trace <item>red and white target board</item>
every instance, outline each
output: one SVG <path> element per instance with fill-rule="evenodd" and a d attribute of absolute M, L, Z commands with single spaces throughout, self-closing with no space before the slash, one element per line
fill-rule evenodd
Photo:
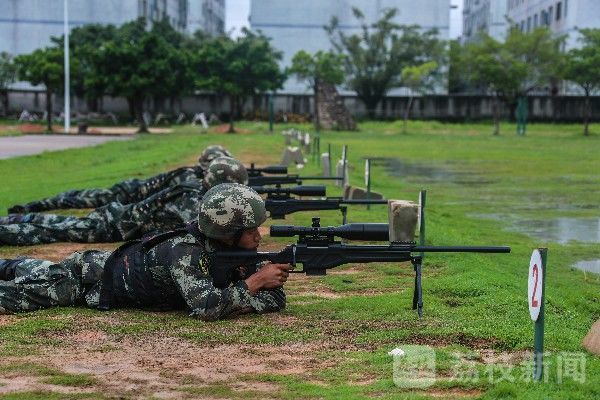
<path fill-rule="evenodd" d="M 536 249 L 533 252 L 530 261 L 528 283 L 528 299 L 530 316 L 533 321 L 537 321 L 539 316 L 542 303 L 543 273 L 543 268 L 544 268 L 540 251 Z"/>

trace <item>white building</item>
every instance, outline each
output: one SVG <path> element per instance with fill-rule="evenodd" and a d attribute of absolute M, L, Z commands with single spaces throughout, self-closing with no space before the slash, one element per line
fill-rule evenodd
<path fill-rule="evenodd" d="M 220 35 L 225 33 L 225 0 L 187 0 L 188 6 L 187 24 L 186 31 L 191 34 L 198 30 L 202 30 L 211 35 L 215 36 Z"/>
<path fill-rule="evenodd" d="M 144 16 L 148 21 L 160 20 L 166 17 L 177 30 L 190 33 L 198 29 L 205 29 L 208 33 L 215 34 L 223 33 L 225 15 L 224 0 L 69 0 L 69 22 L 71 27 L 89 24 L 111 24 L 120 25 Z M 0 49 L 13 55 L 29 53 L 38 48 L 49 45 L 51 36 L 61 36 L 63 32 L 63 0 L 0 0 Z"/>
<path fill-rule="evenodd" d="M 462 41 L 465 43 L 477 39 L 479 33 L 484 32 L 498 40 L 504 40 L 508 25 L 506 20 L 507 10 L 507 0 L 465 0 L 463 11 L 463 26 Z"/>
<path fill-rule="evenodd" d="M 333 16 L 337 16 L 341 28 L 348 33 L 358 32 L 361 27 L 351 11 L 353 7 L 360 9 L 365 16 L 368 23 L 378 20 L 384 8 L 397 8 L 399 11 L 395 19 L 395 23 L 407 25 L 418 24 L 424 29 L 437 28 L 441 39 L 447 40 L 449 36 L 450 0 L 326 0 L 251 0 L 250 13 L 250 25 L 252 30 L 259 30 L 272 39 L 272 45 L 283 53 L 282 67 L 290 66 L 292 57 L 301 49 L 311 53 L 332 48 L 329 38 L 323 27 L 328 24 Z M 287 93 L 306 93 L 308 90 L 305 84 L 297 82 L 293 77 L 286 82 L 283 91 Z"/>
<path fill-rule="evenodd" d="M 554 32 L 558 34 L 565 34 L 568 36 L 565 47 L 566 50 L 578 46 L 578 40 L 579 35 L 577 29 L 586 28 L 600 28 L 600 1 L 596 0 L 508 0 L 508 8 L 507 12 L 510 19 L 523 31 L 530 31 L 540 26 L 547 26 Z"/>

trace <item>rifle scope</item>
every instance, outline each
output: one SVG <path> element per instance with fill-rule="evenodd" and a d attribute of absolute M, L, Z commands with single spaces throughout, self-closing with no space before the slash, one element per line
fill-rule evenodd
<path fill-rule="evenodd" d="M 273 188 L 260 186 L 252 187 L 257 193 L 262 194 L 286 195 L 311 196 L 326 196 L 326 187 L 322 185 L 317 185 L 315 186 L 300 186 L 284 188 Z"/>
<path fill-rule="evenodd" d="M 254 167 L 253 162 L 250 167 L 247 169 L 249 176 L 258 176 L 263 173 L 270 174 L 288 174 L 288 167 L 280 165 L 275 165 L 263 167 Z"/>
<path fill-rule="evenodd" d="M 350 240 L 377 241 L 389 241 L 389 224 L 385 223 L 352 223 L 334 227 L 312 227 L 290 226 L 286 225 L 278 226 L 271 226 L 270 231 L 270 236 L 275 237 L 310 236 L 323 237 L 332 237 L 334 236 Z"/>

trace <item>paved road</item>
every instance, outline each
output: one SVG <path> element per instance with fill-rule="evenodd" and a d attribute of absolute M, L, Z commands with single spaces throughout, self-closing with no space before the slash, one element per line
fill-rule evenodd
<path fill-rule="evenodd" d="M 29 135 L 0 137 L 0 159 L 4 159 L 19 156 L 37 154 L 46 151 L 53 151 L 71 148 L 78 148 L 92 146 L 113 140 L 130 140 L 131 137 L 92 135 L 45 135 Z"/>

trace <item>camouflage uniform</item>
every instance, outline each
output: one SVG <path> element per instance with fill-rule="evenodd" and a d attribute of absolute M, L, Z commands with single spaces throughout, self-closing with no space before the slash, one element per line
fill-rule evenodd
<path fill-rule="evenodd" d="M 226 149 L 218 145 L 210 145 L 203 151 L 199 159 L 199 165 L 190 167 L 183 167 L 145 179 L 130 179 L 116 184 L 108 189 L 94 189 L 72 190 L 51 197 L 21 205 L 15 205 L 8 209 L 8 213 L 21 213 L 47 211 L 56 209 L 95 208 L 103 206 L 113 202 L 128 204 L 139 202 L 158 192 L 191 180 L 202 179 L 205 171 L 212 160 L 219 156 L 232 156 Z"/>
<path fill-rule="evenodd" d="M 73 254 L 59 263 L 35 259 L 27 259 L 7 261 L 0 260 L 0 271 L 3 262 L 15 269 L 11 275 L 6 276 L 7 280 L 0 280 L 0 314 L 30 311 L 55 306 L 87 305 L 94 308 L 99 306 L 106 268 L 112 268 L 112 292 L 104 295 L 109 299 L 110 307 L 133 307 L 156 310 L 189 309 L 191 316 L 205 320 L 215 320 L 229 315 L 252 311 L 262 313 L 282 310 L 285 306 L 285 296 L 283 289 L 263 290 L 252 296 L 241 276 L 227 288 L 221 289 L 214 286 L 208 273 L 207 256 L 208 252 L 224 248 L 222 243 L 207 238 L 201 233 L 191 233 L 183 230 L 165 240 L 158 237 L 145 242 L 139 241 L 129 242 L 113 253 L 93 250 Z"/>
<path fill-rule="evenodd" d="M 30 245 L 65 241 L 90 243 L 95 242 L 112 242 L 135 239 L 151 232 L 173 230 L 196 218 L 201 200 L 207 189 L 225 182 L 247 183 L 248 177 L 245 167 L 238 161 L 228 157 L 218 157 L 211 163 L 202 182 L 197 179 L 189 180 L 174 187 L 165 189 L 138 203 L 125 205 L 115 202 L 99 208 L 84 217 L 78 217 L 33 213 L 22 216 L 8 218 L 8 222 L 16 220 L 20 222 L 0 226 L 0 244 L 19 245 Z"/>
<path fill-rule="evenodd" d="M 151 238 L 127 242 L 112 253 L 92 250 L 73 254 L 60 263 L 33 259 L 0 260 L 0 314 L 30 311 L 55 306 L 69 306 L 81 304 L 102 309 L 121 307 L 134 307 L 159 310 L 186 308 L 191 311 L 191 316 L 206 320 L 213 320 L 235 314 L 254 311 L 260 313 L 282 310 L 285 306 L 285 294 L 282 288 L 259 291 L 253 296 L 244 281 L 245 277 L 243 269 L 223 288 L 215 287 L 209 271 L 219 267 L 211 265 L 213 259 L 209 253 L 218 250 L 236 250 L 216 237 L 231 238 L 241 234 L 240 230 L 259 226 L 265 219 L 264 203 L 258 194 L 246 186 L 235 184 L 223 184 L 209 190 L 201 205 L 198 220 L 185 228 L 161 234 Z"/>

